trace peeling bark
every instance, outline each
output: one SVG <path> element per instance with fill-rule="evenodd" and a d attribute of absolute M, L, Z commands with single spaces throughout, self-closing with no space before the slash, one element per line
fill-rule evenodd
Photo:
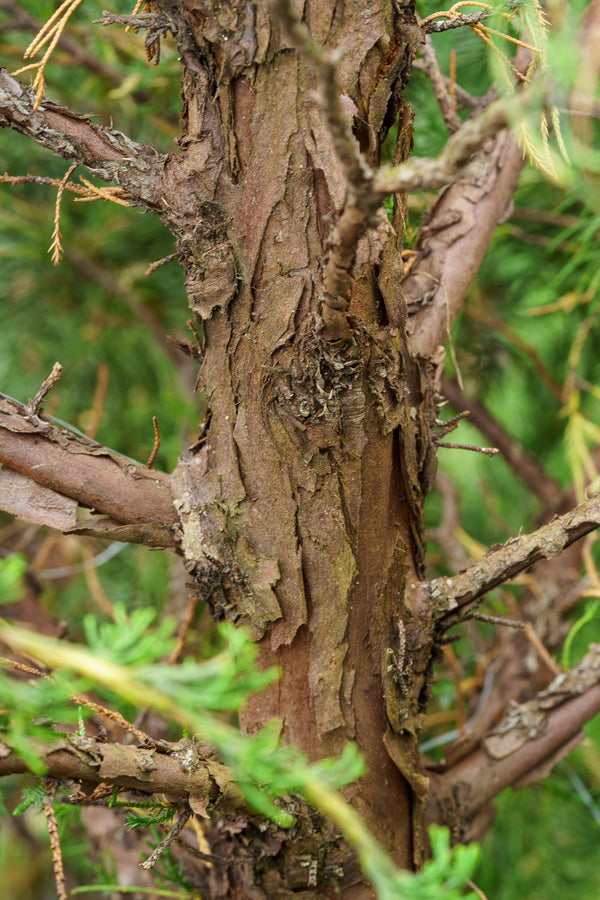
<path fill-rule="evenodd" d="M 91 440 L 54 425 L 44 414 L 31 414 L 27 406 L 0 394 L 0 458 L 2 483 L 7 494 L 9 483 L 14 486 L 14 475 L 7 474 L 12 470 L 39 487 L 35 493 L 37 520 L 65 531 L 82 534 L 95 534 L 116 540 L 137 542 L 156 547 L 175 548 L 174 529 L 177 519 L 174 508 L 169 476 L 150 469 Z M 3 493 L 0 508 L 14 510 L 16 501 Z M 99 514 L 95 520 L 91 513 Z"/>
<path fill-rule="evenodd" d="M 466 612 L 479 602 L 483 595 L 499 584 L 506 582 L 539 560 L 554 558 L 573 543 L 600 526 L 600 496 L 595 496 L 590 500 L 584 501 L 572 510 L 530 534 L 511 538 L 506 544 L 491 548 L 477 564 L 452 577 L 434 579 L 429 586 L 429 594 L 435 610 L 434 615 L 440 626 L 445 629 L 463 618 Z"/>
<path fill-rule="evenodd" d="M 425 857 L 424 815 L 431 779 L 436 787 L 429 818 L 452 820 L 444 804 L 462 778 L 460 767 L 445 779 L 423 766 L 418 743 L 439 635 L 492 588 L 541 558 L 554 555 L 600 523 L 596 499 L 531 535 L 515 539 L 455 577 L 425 583 L 423 505 L 434 478 L 441 346 L 517 183 L 523 157 L 505 128 L 506 108 L 497 104 L 457 131 L 440 160 L 410 161 L 413 112 L 402 107 L 393 166 L 375 173 L 382 141 L 400 109 L 400 94 L 421 35 L 411 3 L 304 3 L 301 9 L 315 47 L 267 2 L 216 4 L 207 0 L 160 0 L 158 13 L 135 17 L 151 41 L 170 30 L 182 59 L 182 130 L 177 153 L 163 155 L 45 100 L 35 113 L 32 94 L 4 72 L 0 76 L 0 125 L 10 126 L 125 190 L 131 201 L 157 213 L 174 237 L 192 313 L 203 329 L 205 352 L 197 386 L 205 392 L 209 414 L 199 440 L 183 454 L 172 476 L 161 475 L 28 413 L 27 408 L 2 397 L 0 409 L 0 461 L 48 491 L 33 501 L 51 516 L 74 516 L 77 503 L 110 517 L 67 529 L 177 548 L 213 615 L 248 626 L 259 647 L 261 665 L 280 665 L 282 679 L 251 700 L 241 719 L 249 732 L 277 716 L 283 742 L 297 744 L 311 760 L 339 754 L 348 740 L 357 741 L 369 771 L 345 793 L 395 860 L 407 869 L 419 866 Z M 287 897 L 296 888 L 307 900 L 334 883 L 348 900 L 371 896 L 353 857 L 325 824 L 305 816 L 295 834 L 252 832 L 256 854 L 235 872 L 218 866 L 200 882 L 217 896 Z M 52 774 L 115 783 L 214 801 L 222 785 L 209 762 L 194 760 L 193 775 L 169 753 L 149 753 L 147 783 L 139 772 L 140 748 L 78 744 L 71 739 L 47 758 Z M 417 261 L 406 277 L 401 263 L 406 199 L 398 194 L 392 224 L 378 209 L 385 192 L 447 184 L 421 233 Z M 291 861 L 303 840 L 306 854 L 330 853 L 316 884 L 303 882 Z M 210 833 L 212 852 L 241 853 L 253 824 L 245 820 L 238 831 Z M 328 81 L 309 61 L 321 47 L 324 61 L 339 60 L 330 80 L 340 95 L 322 97 Z M 536 745 L 528 771 L 559 749 L 562 732 L 551 747 Z M 585 682 L 586 712 L 573 715 L 579 726 L 596 702 L 597 685 Z M 547 714 L 547 726 L 578 702 L 572 698 Z M 0 749 L 0 769 L 15 764 L 10 748 Z M 481 810 L 472 806 L 456 815 L 467 819 Z M 66 507 L 50 512 L 57 494 Z M 483 755 L 468 764 L 484 767 Z"/>
<path fill-rule="evenodd" d="M 585 737 L 581 727 L 600 711 L 600 645 L 592 645 L 588 653 L 576 667 L 557 676 L 549 686 L 532 700 L 512 707 L 504 719 L 483 737 L 476 750 L 444 771 L 444 766 L 436 773 L 432 766 L 432 790 L 428 807 L 428 819 L 449 824 L 455 840 L 463 842 L 478 838 L 478 820 L 492 799 L 502 790 L 509 786 L 516 790 L 547 777 L 555 764 L 575 747 Z"/>

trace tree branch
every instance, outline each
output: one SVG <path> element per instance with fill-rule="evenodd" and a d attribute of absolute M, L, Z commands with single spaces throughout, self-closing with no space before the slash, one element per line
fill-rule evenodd
<path fill-rule="evenodd" d="M 96 785 L 101 783 L 149 794 L 164 793 L 177 798 L 192 798 L 200 805 L 211 803 L 237 808 L 244 808 L 242 796 L 226 768 L 215 759 L 201 757 L 201 747 L 190 741 L 183 740 L 175 744 L 165 742 L 152 746 L 144 747 L 111 743 L 73 734 L 47 744 L 31 740 L 30 747 L 45 764 L 48 776 L 64 780 L 74 780 Z M 31 769 L 7 744 L 0 742 L 0 776 L 27 772 Z"/>
<path fill-rule="evenodd" d="M 461 27 L 474 25 L 490 17 L 495 13 L 485 10 L 480 12 L 464 15 L 460 15 L 437 22 L 433 16 L 428 17 L 420 24 L 426 34 L 437 33 Z"/>
<path fill-rule="evenodd" d="M 350 303 L 349 293 L 352 281 L 352 272 L 359 240 L 374 223 L 374 217 L 384 198 L 372 190 L 373 171 L 363 158 L 356 140 L 350 131 L 348 120 L 340 98 L 341 92 L 336 73 L 337 60 L 322 47 L 315 43 L 306 24 L 300 19 L 293 4 L 288 0 L 275 0 L 274 8 L 284 26 L 297 47 L 315 69 L 319 78 L 327 122 L 336 152 L 342 165 L 346 184 L 346 196 L 343 208 L 329 236 L 323 277 L 324 299 L 321 311 L 327 330 L 333 337 L 348 337 L 350 332 L 346 316 Z"/>
<path fill-rule="evenodd" d="M 120 86 L 124 80 L 123 73 L 87 51 L 79 36 L 79 41 L 71 39 L 63 32 L 60 37 L 57 46 L 65 51 L 72 59 L 73 64 L 83 66 L 91 72 L 107 80 L 115 87 Z M 37 34 L 44 24 L 41 20 L 31 15 L 23 9 L 22 4 L 8 0 L 0 0 L 0 10 L 4 11 L 11 16 L 10 20 L 2 23 L 2 31 L 11 30 L 23 30 Z M 139 103 L 148 101 L 148 93 L 143 90 L 132 91 L 132 97 Z"/>
<path fill-rule="evenodd" d="M 554 557 L 583 536 L 600 526 L 600 494 L 590 500 L 584 501 L 572 510 L 530 534 L 511 538 L 507 543 L 496 549 L 491 549 L 477 564 L 454 576 L 434 579 L 430 584 L 430 596 L 434 609 L 434 617 L 443 630 L 462 620 L 466 611 L 476 606 L 484 595 L 498 585 L 507 581 L 540 560 Z"/>
<path fill-rule="evenodd" d="M 91 533 L 108 538 L 170 548 L 175 546 L 173 527 L 177 521 L 169 476 L 148 468 L 89 439 L 53 425 L 50 416 L 31 414 L 28 407 L 0 393 L 0 463 L 51 492 L 45 501 L 39 493 L 31 495 L 33 502 L 40 504 L 39 515 L 43 503 L 67 498 L 110 519 L 81 521 L 74 506 L 63 510 L 69 518 L 60 521 L 60 529 L 81 533 Z M 46 523 L 56 528 L 57 523 L 48 519 Z M 5 469 L 0 469 L 1 478 L 6 476 Z M 70 521 L 71 527 L 63 527 Z"/>
<path fill-rule="evenodd" d="M 416 191 L 429 190 L 445 186 L 455 180 L 468 165 L 473 162 L 473 155 L 480 150 L 486 141 L 505 129 L 524 104 L 522 96 L 508 101 L 503 99 L 494 101 L 484 110 L 466 121 L 449 139 L 439 157 L 435 158 L 414 157 L 396 166 L 382 167 L 375 175 L 373 182 L 373 189 L 383 196 L 402 191 Z M 474 175 L 473 168 L 480 177 L 481 164 L 471 167 L 470 178 Z"/>
<path fill-rule="evenodd" d="M 401 286 L 409 308 L 409 332 L 412 336 L 412 346 L 418 355 L 426 357 L 447 341 L 450 329 L 487 251 L 497 224 L 503 220 L 510 206 L 524 161 L 522 152 L 509 132 L 503 131 L 481 157 L 482 169 L 477 175 L 456 182 L 441 193 L 432 210 L 427 223 L 422 227 L 417 248 L 417 259 Z M 461 137 L 462 128 L 451 139 Z"/>
<path fill-rule="evenodd" d="M 467 829 L 491 800 L 507 786 L 518 789 L 547 776 L 555 764 L 578 744 L 583 737 L 582 726 L 600 711 L 600 645 L 593 645 L 581 662 L 571 670 L 557 676 L 547 689 L 540 692 L 533 700 L 514 706 L 499 724 L 481 740 L 478 749 L 442 773 L 431 772 L 432 789 L 427 814 L 429 821 L 444 822 L 466 830 L 454 835 L 456 840 L 472 838 Z"/>
<path fill-rule="evenodd" d="M 7 73 L 5 69 L 0 69 L 0 127 L 9 127 L 31 138 L 55 154 L 84 166 L 101 179 L 119 186 L 127 192 L 132 203 L 159 210 L 163 204 L 161 194 L 161 176 L 165 157 L 159 155 L 153 148 L 134 142 L 121 133 L 95 124 L 89 118 L 77 114 L 46 99 L 42 101 L 39 109 L 34 111 L 35 92 L 28 89 Z"/>

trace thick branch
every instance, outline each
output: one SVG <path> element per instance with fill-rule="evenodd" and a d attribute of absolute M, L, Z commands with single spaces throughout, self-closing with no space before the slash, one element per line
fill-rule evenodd
<path fill-rule="evenodd" d="M 85 166 L 95 175 L 126 190 L 133 203 L 156 209 L 162 208 L 160 188 L 164 159 L 153 148 L 134 142 L 121 133 L 95 124 L 88 118 L 77 114 L 48 100 L 44 100 L 38 110 L 34 111 L 35 92 L 28 89 L 7 73 L 5 69 L 0 69 L 0 127 L 9 127 L 31 138 L 57 155 Z"/>
<path fill-rule="evenodd" d="M 98 741 L 93 738 L 70 735 L 52 743 L 31 742 L 31 749 L 44 761 L 48 776 L 60 779 L 78 781 L 96 785 L 101 783 L 146 793 L 165 793 L 178 798 L 193 798 L 200 805 L 217 802 L 239 808 L 244 806 L 239 790 L 232 781 L 227 769 L 215 759 L 201 759 L 198 747 L 189 741 L 158 747 L 139 747 Z M 5 744 L 0 742 L 0 776 L 31 771 L 28 765 Z"/>
<path fill-rule="evenodd" d="M 512 578 L 539 560 L 555 557 L 574 542 L 600 526 L 600 494 L 591 499 L 583 502 L 569 512 L 530 534 L 512 538 L 497 549 L 492 549 L 475 565 L 452 577 L 435 579 L 430 584 L 430 595 L 434 609 L 434 616 L 444 629 L 461 620 L 466 612 L 475 606 L 488 591 Z"/>
<path fill-rule="evenodd" d="M 136 540 L 156 546 L 172 547 L 175 543 L 172 526 L 177 522 L 169 476 L 150 469 L 95 442 L 52 424 L 49 417 L 32 415 L 26 406 L 0 393 L 0 463 L 52 491 L 75 501 L 83 506 L 110 517 L 112 526 L 122 526 L 119 537 L 113 528 L 105 528 L 107 537 L 124 540 Z M 73 530 L 81 530 L 74 524 Z"/>
<path fill-rule="evenodd" d="M 487 251 L 496 227 L 506 216 L 524 163 L 522 152 L 509 132 L 503 131 L 480 158 L 481 170 L 475 175 L 457 182 L 441 193 L 426 224 L 421 230 L 418 246 L 418 257 L 402 287 L 409 309 L 409 331 L 412 335 L 412 345 L 416 353 L 425 358 L 448 339 L 450 329 Z M 461 136 L 462 128 L 455 136 Z"/>
<path fill-rule="evenodd" d="M 432 773 L 432 791 L 428 813 L 429 821 L 446 822 L 464 829 L 498 793 L 508 786 L 518 789 L 547 776 L 555 764 L 583 739 L 582 727 L 600 711 L 600 645 L 592 645 L 583 660 L 570 671 L 557 676 L 549 687 L 530 701 L 513 707 L 500 724 L 484 737 L 474 752 L 441 774 Z M 469 836 L 464 833 L 456 838 Z"/>

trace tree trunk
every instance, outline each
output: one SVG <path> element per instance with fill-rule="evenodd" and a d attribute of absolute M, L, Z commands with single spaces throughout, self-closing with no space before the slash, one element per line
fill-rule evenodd
<path fill-rule="evenodd" d="M 244 726 L 251 731 L 277 716 L 283 741 L 296 744 L 312 759 L 339 754 L 346 741 L 356 741 L 367 762 L 368 773 L 347 795 L 398 863 L 409 868 L 422 857 L 421 838 L 414 834 L 426 781 L 417 768 L 416 720 L 424 702 L 432 639 L 427 606 L 415 588 L 423 577 L 422 503 L 432 472 L 430 430 L 435 413 L 432 369 L 410 356 L 404 334 L 405 312 L 400 291 L 403 209 L 398 202 L 393 230 L 384 215 L 359 243 L 343 330 L 324 324 L 322 261 L 331 248 L 332 221 L 345 202 L 346 176 L 333 145 L 316 76 L 265 5 L 236 4 L 227 20 L 215 12 L 213 41 L 205 18 L 199 26 L 190 10 L 187 24 L 199 44 L 184 55 L 182 156 L 172 161 L 168 208 L 178 210 L 178 222 L 165 215 L 184 257 L 190 306 L 202 323 L 206 353 L 199 380 L 209 408 L 204 436 L 181 460 L 174 479 L 187 567 L 201 585 L 214 614 L 247 624 L 260 645 L 261 664 L 281 666 L 281 681 L 255 699 L 245 713 Z M 374 10 L 358 5 L 312 4 L 305 12 L 315 42 L 340 55 L 337 76 L 347 117 L 370 164 L 378 164 L 381 143 L 398 107 L 398 94 L 414 53 L 412 7 L 394 11 L 389 3 Z M 413 119 L 408 109 L 401 115 L 397 160 L 410 151 Z M 169 14 L 180 14 L 181 4 L 166 4 Z M 189 211 L 180 223 L 185 197 Z"/>

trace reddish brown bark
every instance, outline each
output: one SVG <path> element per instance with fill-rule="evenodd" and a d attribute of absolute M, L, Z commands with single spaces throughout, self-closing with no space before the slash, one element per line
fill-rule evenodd
<path fill-rule="evenodd" d="M 404 197 L 396 197 L 393 227 L 377 207 L 391 175 L 367 170 L 379 165 L 382 141 L 401 108 L 400 95 L 421 38 L 411 3 L 300 3 L 311 36 L 294 21 L 294 5 L 258 3 L 160 0 L 153 22 L 156 33 L 172 32 L 182 61 L 182 129 L 179 152 L 165 156 L 48 102 L 34 112 L 31 93 L 6 74 L 0 75 L 0 121 L 120 186 L 130 200 L 157 213 L 174 236 L 192 312 L 201 325 L 205 344 L 199 386 L 205 393 L 209 413 L 200 440 L 184 454 L 169 480 L 90 445 L 75 454 L 49 437 L 49 426 L 18 410 L 19 429 L 5 428 L 5 462 L 20 473 L 133 529 L 160 526 L 176 541 L 189 572 L 214 615 L 247 625 L 259 645 L 261 664 L 281 666 L 282 679 L 249 703 L 242 725 L 251 732 L 276 715 L 284 742 L 294 742 L 312 759 L 339 754 L 347 740 L 355 741 L 367 761 L 367 775 L 345 793 L 399 865 L 417 867 L 424 857 L 423 817 L 429 785 L 417 748 L 437 644 L 445 628 L 492 587 L 539 559 L 557 552 L 598 524 L 597 504 L 489 555 L 476 570 L 428 585 L 424 579 L 423 500 L 435 476 L 435 427 L 442 344 L 517 182 L 523 157 L 507 131 L 502 105 L 454 136 L 441 166 L 431 159 L 404 174 L 419 186 L 448 184 L 468 162 L 468 172 L 440 195 L 422 232 L 417 262 L 403 283 Z M 216 864 L 195 874 L 203 895 L 281 897 L 305 887 L 291 862 L 295 840 L 304 841 L 307 854 L 331 846 L 338 871 L 316 887 L 356 900 L 372 894 L 349 852 L 323 822 L 304 822 L 288 847 L 284 833 L 209 835 L 216 853 L 224 842 L 229 856 L 254 841 L 255 853 L 237 872 Z M 477 751 L 455 776 L 437 778 L 435 817 L 444 819 L 444 786 L 484 767 Z M 412 112 L 401 109 L 394 166 L 408 158 L 412 138 Z M 538 762 L 551 751 L 538 747 Z M 105 23 L 123 20 L 105 13 Z"/>

